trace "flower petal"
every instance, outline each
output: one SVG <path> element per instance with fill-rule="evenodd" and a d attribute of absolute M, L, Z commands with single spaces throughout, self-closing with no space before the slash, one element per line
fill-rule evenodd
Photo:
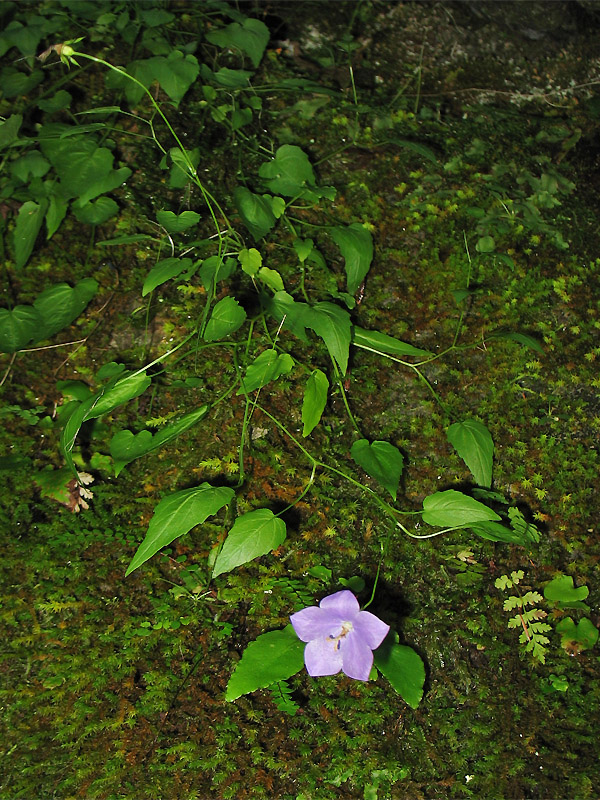
<path fill-rule="evenodd" d="M 304 651 L 304 660 L 307 671 L 311 677 L 330 675 L 338 673 L 342 668 L 342 661 L 343 657 L 341 647 L 338 651 L 336 647 L 337 642 L 326 638 L 314 639 L 307 644 Z"/>
<path fill-rule="evenodd" d="M 354 630 L 342 640 L 340 650 L 342 657 L 342 670 L 348 677 L 359 680 L 367 681 L 373 664 L 373 654 L 371 649 Z"/>
<path fill-rule="evenodd" d="M 341 627 L 343 620 L 336 614 L 322 608 L 312 606 L 295 613 L 290 616 L 290 620 L 297 635 L 302 641 L 308 642 L 315 639 L 325 638 L 329 636 L 338 636 L 341 632 Z"/>
<path fill-rule="evenodd" d="M 390 630 L 390 626 L 371 613 L 366 611 L 361 611 L 353 621 L 353 628 L 357 635 L 373 650 L 377 648 L 385 638 Z"/>
<path fill-rule="evenodd" d="M 338 614 L 343 621 L 353 621 L 360 609 L 359 604 L 354 594 L 348 590 L 342 590 L 322 599 L 319 605 L 321 609 L 325 609 L 331 613 Z"/>

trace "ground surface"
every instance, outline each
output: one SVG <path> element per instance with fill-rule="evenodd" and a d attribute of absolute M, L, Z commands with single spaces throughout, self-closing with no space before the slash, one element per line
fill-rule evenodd
<path fill-rule="evenodd" d="M 486 423 L 495 441 L 494 489 L 514 502 L 541 531 L 541 541 L 526 548 L 480 540 L 466 531 L 419 542 L 393 532 L 373 608 L 423 657 L 427 672 L 424 700 L 413 711 L 381 679 L 366 685 L 340 676 L 312 681 L 303 672 L 289 681 L 296 715 L 288 715 L 266 689 L 227 704 L 223 694 L 233 666 L 256 635 L 285 625 L 299 590 L 309 603 L 338 588 L 337 580 L 357 575 L 371 588 L 389 521 L 357 487 L 319 475 L 312 491 L 287 515 L 288 539 L 280 551 L 209 584 L 206 558 L 224 531 L 224 520 L 199 526 L 127 579 L 123 575 L 162 495 L 207 481 L 236 485 L 244 402 L 239 396 L 167 447 L 131 463 L 116 480 L 108 447 L 113 432 L 211 403 L 233 365 L 213 350 L 169 366 L 157 389 L 81 432 L 77 464 L 94 478 L 89 509 L 73 514 L 74 490 L 39 473 L 63 468 L 55 409 L 65 403 L 56 381 L 93 381 L 97 366 L 115 360 L 137 369 L 185 336 L 204 297 L 196 279 L 185 290 L 170 285 L 149 303 L 140 289 L 156 254 L 142 242 L 108 249 L 95 243 L 119 234 L 148 232 L 156 209 L 202 208 L 200 198 L 166 186 L 154 145 L 133 140 L 127 118 L 112 132 L 117 160 L 134 174 L 115 194 L 121 213 L 94 231 L 70 217 L 48 243 L 41 238 L 27 270 L 16 276 L 9 263 L 4 298 L 29 303 L 46 276 L 63 282 L 94 276 L 101 288 L 84 314 L 57 339 L 83 344 L 2 357 L 3 444 L 7 458 L 2 475 L 3 744 L 1 798 L 330 798 L 597 798 L 600 784 L 597 751 L 600 692 L 597 651 L 565 640 L 553 629 L 565 614 L 541 602 L 553 627 L 544 662 L 534 661 L 508 620 L 496 578 L 522 569 L 524 590 L 539 591 L 559 572 L 590 588 L 588 617 L 598 625 L 598 491 L 600 248 L 597 230 L 599 14 L 594 3 L 294 3 L 245 4 L 244 13 L 268 22 L 272 40 L 252 83 L 264 87 L 264 116 L 243 142 L 208 117 L 197 86 L 169 117 L 190 146 L 199 147 L 209 189 L 228 209 L 240 175 L 251 183 L 265 154 L 257 147 L 299 144 L 317 167 L 319 183 L 338 190 L 330 215 L 337 223 L 370 222 L 376 254 L 352 321 L 437 353 L 452 345 L 463 310 L 458 349 L 424 368 L 435 396 L 409 369 L 355 349 L 345 385 L 349 406 L 365 436 L 397 445 L 407 459 L 397 506 L 412 511 L 435 489 L 470 487 L 472 478 L 443 431 L 456 418 L 474 417 Z M 311 473 L 307 461 L 265 414 L 253 417 L 240 510 L 266 506 L 280 510 L 297 498 Z M 340 388 L 331 394 L 322 425 L 310 439 L 311 452 L 346 471 L 356 470 L 348 454 L 354 437 Z M 301 394 L 293 380 L 275 384 L 260 400 L 270 413 L 299 429 Z M 72 76 L 79 109 L 119 102 L 93 69 Z M 204 23 L 185 2 L 172 5 L 178 26 L 200 36 Z M 278 83 L 293 76 L 321 84 L 332 92 L 279 91 Z M 127 47 L 91 37 L 90 51 L 128 61 Z M 270 264 L 286 274 L 285 232 L 269 251 Z M 485 340 L 490 331 L 528 334 L 544 353 L 511 339 Z M 337 281 L 342 273 L 340 258 L 314 228 Z M 73 12 L 59 32 L 63 39 L 78 35 L 83 24 Z M 318 564 L 333 570 L 330 585 L 306 575 Z M 300 361 L 302 345 L 284 330 L 281 340 Z M 470 296 L 459 305 L 451 291 L 464 290 L 471 257 Z M 299 212 L 308 223 L 323 224 L 319 214 Z M 309 292 L 331 277 L 316 276 Z M 196 377 L 192 390 L 176 383 Z M 3 57 L 12 66 L 16 49 Z"/>

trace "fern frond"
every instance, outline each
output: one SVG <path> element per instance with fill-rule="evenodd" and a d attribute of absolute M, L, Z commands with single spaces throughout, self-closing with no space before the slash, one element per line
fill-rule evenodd
<path fill-rule="evenodd" d="M 299 708 L 298 704 L 292 699 L 291 694 L 292 690 L 287 683 L 284 679 L 268 687 L 274 702 L 278 709 L 284 713 L 292 716 L 295 715 Z"/>

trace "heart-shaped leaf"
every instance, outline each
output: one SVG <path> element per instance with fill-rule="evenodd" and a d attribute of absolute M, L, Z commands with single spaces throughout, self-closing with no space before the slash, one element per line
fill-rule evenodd
<path fill-rule="evenodd" d="M 158 448 L 175 438 L 206 416 L 210 406 L 204 405 L 198 409 L 165 426 L 153 436 L 150 431 L 145 430 L 135 435 L 130 430 L 123 430 L 113 436 L 110 446 L 111 455 L 115 462 L 115 476 L 117 476 L 127 464 L 141 456 Z"/>
<path fill-rule="evenodd" d="M 157 222 L 170 233 L 180 233 L 197 224 L 201 218 L 199 213 L 189 210 L 185 211 L 178 215 L 170 211 L 162 210 L 157 212 Z"/>
<path fill-rule="evenodd" d="M 219 30 L 212 30 L 206 33 L 206 38 L 209 42 L 218 46 L 238 49 L 247 54 L 256 69 L 259 65 L 270 37 L 269 30 L 265 24 L 259 20 L 252 18 L 244 18 L 242 24 L 234 22 Z"/>
<path fill-rule="evenodd" d="M 283 374 L 289 373 L 294 366 L 294 362 L 291 356 L 287 353 L 279 354 L 273 348 L 262 352 L 248 367 L 242 382 L 242 386 L 237 393 L 238 395 L 251 392 L 261 388 L 270 382 L 275 380 Z"/>
<path fill-rule="evenodd" d="M 570 649 L 575 645 L 576 649 L 581 650 L 591 649 L 595 645 L 598 640 L 599 632 L 595 625 L 588 618 L 583 618 L 576 624 L 571 617 L 566 617 L 559 622 L 556 626 L 556 630 L 561 636 L 561 646 L 566 649 Z"/>
<path fill-rule="evenodd" d="M 248 229 L 255 241 L 264 237 L 275 225 L 276 219 L 273 213 L 271 204 L 267 197 L 252 193 L 251 191 L 244 187 L 237 187 L 234 191 L 233 196 L 236 207 L 244 224 Z"/>
<path fill-rule="evenodd" d="M 0 352 L 12 353 L 21 349 L 31 341 L 35 339 L 39 331 L 43 326 L 43 320 L 40 313 L 32 305 L 19 305 L 11 310 L 0 308 Z"/>
<path fill-rule="evenodd" d="M 564 575 L 559 575 L 547 584 L 544 590 L 544 595 L 547 600 L 555 604 L 559 609 L 570 608 L 578 608 L 586 611 L 590 610 L 585 603 L 579 602 L 588 597 L 589 591 L 588 586 L 583 586 L 575 588 L 572 576 Z"/>
<path fill-rule="evenodd" d="M 233 489 L 226 487 L 214 487 L 204 482 L 200 487 L 179 491 L 164 498 L 156 507 L 145 538 L 133 558 L 126 572 L 127 576 L 178 537 L 187 533 L 195 526 L 202 523 L 210 516 L 215 514 L 235 496 Z"/>
<path fill-rule="evenodd" d="M 103 196 L 94 201 L 88 202 L 79 207 L 73 207 L 73 212 L 77 220 L 86 224 L 99 225 L 118 213 L 118 205 L 112 198 Z"/>
<path fill-rule="evenodd" d="M 246 319 L 246 312 L 232 296 L 225 297 L 216 304 L 204 331 L 203 339 L 208 342 L 217 341 L 234 332 L 239 329 Z"/>
<path fill-rule="evenodd" d="M 213 571 L 213 578 L 236 567 L 248 562 L 273 550 L 280 546 L 286 538 L 286 526 L 282 519 L 275 516 L 270 509 L 259 509 L 247 513 L 237 519 L 229 533 L 215 563 Z"/>
<path fill-rule="evenodd" d="M 43 330 L 39 331 L 38 339 L 47 339 L 68 325 L 81 314 L 98 289 L 98 282 L 91 278 L 86 278 L 79 282 L 73 288 L 66 283 L 58 284 L 45 291 L 35 299 L 33 306 L 40 314 L 43 320 Z"/>
<path fill-rule="evenodd" d="M 355 462 L 364 469 L 367 474 L 388 490 L 395 501 L 398 487 L 403 467 L 403 456 L 397 448 L 388 442 L 378 441 L 370 443 L 364 438 L 353 443 L 351 450 L 351 455 Z"/>

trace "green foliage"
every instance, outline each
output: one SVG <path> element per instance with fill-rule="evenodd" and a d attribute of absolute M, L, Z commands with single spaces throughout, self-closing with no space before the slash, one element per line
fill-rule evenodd
<path fill-rule="evenodd" d="M 366 472 L 388 491 L 395 501 L 404 463 L 403 456 L 397 448 L 389 443 L 377 441 L 370 443 L 364 438 L 353 443 L 351 450 L 351 456 Z"/>
<path fill-rule="evenodd" d="M 160 501 L 156 507 L 144 540 L 136 552 L 126 572 L 126 576 L 142 565 L 160 550 L 168 545 L 178 537 L 187 533 L 195 526 L 205 521 L 207 517 L 215 514 L 232 499 L 234 493 L 232 489 L 225 487 L 213 487 L 206 482 L 197 487 L 173 493 Z"/>
<path fill-rule="evenodd" d="M 448 439 L 470 470 L 476 482 L 483 487 L 490 487 L 492 479 L 493 454 L 494 448 L 492 437 L 487 428 L 481 423 L 475 420 L 467 420 L 455 423 L 448 428 L 446 433 Z"/>
<path fill-rule="evenodd" d="M 321 418 L 327 402 L 327 397 L 329 389 L 329 384 L 326 374 L 319 369 L 315 369 L 310 375 L 305 388 L 302 409 L 303 437 L 307 437 L 318 424 Z"/>
<path fill-rule="evenodd" d="M 518 640 L 524 647 L 525 652 L 529 652 L 534 660 L 544 664 L 546 659 L 547 647 L 550 641 L 545 634 L 552 630 L 549 624 L 541 621 L 547 617 L 547 612 L 536 606 L 543 601 L 543 597 L 536 591 L 528 591 L 523 594 L 509 596 L 504 602 L 503 609 L 508 612 L 518 609 L 517 614 L 508 620 L 508 629 L 522 629 Z M 512 572 L 510 576 L 504 575 L 495 580 L 495 587 L 504 590 L 518 586 L 524 576 L 523 570 Z M 533 606 L 529 610 L 527 606 Z"/>
<path fill-rule="evenodd" d="M 113 436 L 110 445 L 110 451 L 115 463 L 115 477 L 117 477 L 124 467 L 132 461 L 162 446 L 190 428 L 205 417 L 209 410 L 210 406 L 204 405 L 195 411 L 183 416 L 178 420 L 167 425 L 161 430 L 154 434 L 146 430 L 134 435 L 130 430 L 123 430 Z"/>
<path fill-rule="evenodd" d="M 290 624 L 282 630 L 262 634 L 246 648 L 229 680 L 225 697 L 226 701 L 233 701 L 243 695 L 285 680 L 300 671 L 303 666 L 304 643 L 299 640 Z"/>
<path fill-rule="evenodd" d="M 417 708 L 422 698 L 425 679 L 425 669 L 422 659 L 412 648 L 398 643 L 398 635 L 391 631 L 384 642 L 374 653 L 374 662 L 376 667 L 390 682 L 392 686 L 412 708 Z"/>
<path fill-rule="evenodd" d="M 258 557 L 280 546 L 286 538 L 286 525 L 280 518 L 276 517 L 270 509 L 259 509 L 247 513 L 238 518 L 229 532 L 222 548 L 217 557 L 213 570 L 213 577 L 229 571 Z"/>
<path fill-rule="evenodd" d="M 524 128 L 503 117 L 492 135 L 498 108 L 465 106 L 462 119 L 423 100 L 414 99 L 387 97 L 389 79 L 365 93 L 358 83 L 352 35 L 316 56 L 324 83 L 349 73 L 352 89 L 339 91 L 298 75 L 303 61 L 269 49 L 267 26 L 232 5 L 211 0 L 192 8 L 117 2 L 7 5 L 0 43 L 4 122 L 0 122 L 2 221 L 7 291 L 0 314 L 7 445 L 20 452 L 1 458 L 2 476 L 12 487 L 0 509 L 19 592 L 3 600 L 3 620 L 16 631 L 3 662 L 9 683 L 28 682 L 8 704 L 7 779 L 23 797 L 40 784 L 40 765 L 21 767 L 30 751 L 48 772 L 43 781 L 56 793 L 99 796 L 151 785 L 166 796 L 289 795 L 326 799 L 335 791 L 352 796 L 418 795 L 422 788 L 468 796 L 525 791 L 551 771 L 528 764 L 517 734 L 521 704 L 535 732 L 546 704 L 569 688 L 569 703 L 597 701 L 572 658 L 568 682 L 561 663 L 529 700 L 502 642 L 486 642 L 483 614 L 468 617 L 479 648 L 465 659 L 457 621 L 468 603 L 481 605 L 485 577 L 503 552 L 513 559 L 524 546 L 541 569 L 555 563 L 560 546 L 582 552 L 590 543 L 576 537 L 597 469 L 593 450 L 565 432 L 575 392 L 580 424 L 593 425 L 593 405 L 575 369 L 549 375 L 559 351 L 570 365 L 596 358 L 597 310 L 590 303 L 578 334 L 565 327 L 567 292 L 583 294 L 595 266 L 552 261 L 550 246 L 565 248 L 559 228 L 571 212 L 563 135 L 546 151 L 536 136 L 560 121 L 531 113 Z M 277 657 L 247 648 L 234 674 L 242 687 L 268 688 L 277 708 L 299 727 L 271 733 L 260 697 L 223 710 L 213 691 L 230 672 L 228 658 L 252 624 L 313 603 L 310 586 L 344 573 L 341 585 L 392 600 L 405 571 L 411 575 L 408 599 L 416 610 L 405 623 L 430 664 L 427 728 L 410 712 L 400 717 L 385 682 L 314 681 L 293 698 L 285 678 L 265 685 L 265 670 L 281 668 Z M 424 662 L 396 638 L 376 667 L 413 709 L 423 698 Z M 547 648 L 540 595 L 532 589 L 505 601 L 523 645 L 541 663 Z M 83 379 L 55 384 L 54 372 L 64 356 L 17 353 L 64 330 L 98 297 L 82 323 L 83 348 L 72 351 L 58 375 Z M 447 561 L 423 541 L 411 549 L 399 538 L 408 518 L 463 531 L 452 535 L 464 542 Z M 564 650 L 576 655 L 594 646 L 598 634 L 590 620 L 567 617 L 556 624 Z M 587 589 L 560 575 L 543 592 L 555 611 L 586 611 Z M 458 492 L 460 476 L 443 470 L 446 425 L 448 439 L 479 487 Z M 123 585 L 118 578 L 136 546 L 131 527 L 152 520 L 126 575 L 162 551 L 164 557 Z M 542 537 L 525 506 L 529 491 L 547 502 L 552 538 Z M 218 551 L 227 527 L 210 519 L 234 499 L 243 510 Z M 585 713 L 571 704 L 565 728 L 583 748 Z M 93 508 L 75 523 L 69 511 L 85 508 L 86 468 L 95 475 Z M 257 505 L 289 510 L 289 551 L 268 557 L 287 537 L 282 518 Z M 517 729 L 495 723 L 490 686 Z M 365 23 L 372 7 L 358 3 L 349 31 Z M 582 797 L 592 794 L 569 770 L 561 776 Z M 522 570 L 502 577 L 502 590 L 518 587 Z M 93 372 L 109 353 L 124 363 Z M 60 435 L 67 469 L 57 465 L 55 449 Z M 373 492 L 356 463 L 388 493 Z M 125 68 L 88 55 L 113 53 Z M 563 744 L 560 723 L 543 732 Z M 116 489 L 108 476 L 129 464 Z M 396 763 L 399 735 L 407 765 Z M 90 47 L 70 38 L 84 29 Z M 41 41 L 54 45 L 34 60 Z M 480 657 L 490 665 L 471 677 Z M 27 475 L 45 500 L 35 500 Z M 106 496 L 105 520 L 95 521 Z M 375 191 L 377 170 L 388 173 Z M 439 679 L 438 662 L 452 665 Z"/>
<path fill-rule="evenodd" d="M 293 699 L 291 695 L 291 690 L 286 680 L 281 680 L 269 687 L 272 699 L 279 710 L 283 713 L 293 716 L 298 712 L 299 706 Z"/>
<path fill-rule="evenodd" d="M 499 516 L 493 511 L 482 503 L 456 490 L 447 490 L 443 492 L 438 492 L 425 498 L 423 502 L 423 521 L 431 525 L 461 527 L 489 520 L 500 520 Z"/>

